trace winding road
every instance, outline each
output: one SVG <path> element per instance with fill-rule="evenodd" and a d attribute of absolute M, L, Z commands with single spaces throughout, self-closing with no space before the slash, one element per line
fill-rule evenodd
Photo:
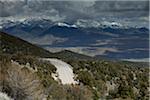
<path fill-rule="evenodd" d="M 74 76 L 73 71 L 71 65 L 70 65 L 65 62 L 58 59 L 52 58 L 48 58 L 43 60 L 50 61 L 50 63 L 56 67 L 57 69 L 56 73 L 58 73 L 58 78 L 61 80 L 62 84 L 74 84 L 78 83 L 74 80 Z"/>

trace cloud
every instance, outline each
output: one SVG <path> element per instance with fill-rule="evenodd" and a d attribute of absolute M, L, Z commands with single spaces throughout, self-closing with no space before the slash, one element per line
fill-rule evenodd
<path fill-rule="evenodd" d="M 49 0 L 51 1 L 45 0 L 29 0 L 26 2 L 27 0 L 16 0 L 13 2 L 9 2 L 13 0 L 4 0 L 0 2 L 1 12 L 0 16 L 11 16 L 21 14 L 25 14 L 30 15 L 31 13 L 35 14 L 36 13 L 41 13 L 46 14 L 47 11 L 47 15 L 53 15 L 51 12 L 51 10 L 55 10 L 55 11 L 59 12 L 60 15 L 64 15 L 68 17 L 71 16 L 78 16 L 80 17 L 88 15 L 89 15 L 89 17 L 91 13 L 93 13 L 95 14 L 90 16 L 92 16 L 95 16 L 100 15 L 106 13 L 110 13 L 109 15 L 116 13 L 122 14 L 126 12 L 139 11 L 140 15 L 145 14 L 141 12 L 147 12 L 148 10 L 149 5 L 148 1 L 111 1 L 107 1 L 83 0 L 76 1 L 70 0 L 66 1 L 56 0 Z M 136 16 L 136 14 L 133 15 Z"/>
<path fill-rule="evenodd" d="M 107 16 L 111 16 L 126 17 L 133 17 L 144 16 L 148 16 L 149 8 L 149 1 L 131 1 L 127 0 L 129 1 L 108 1 L 110 2 L 106 1 L 96 1 L 94 5 L 93 4 L 94 13 L 98 14 L 96 15 L 101 15 L 101 12 L 105 12 L 102 14 L 106 14 L 105 13 L 109 15 Z"/>
<path fill-rule="evenodd" d="M 14 1 L 10 2 L 12 1 L 7 1 L 7 0 L 5 1 L 1 1 L 0 4 L 0 17 L 16 17 L 21 16 L 26 17 L 24 16 L 31 17 L 50 17 L 48 18 L 54 21 L 58 21 L 63 19 L 64 17 L 65 16 L 61 16 L 58 10 L 54 9 L 56 8 L 54 7 L 52 2 L 46 1 L 40 1 L 36 0 L 38 1 L 32 0 L 34 1 L 28 1 L 28 3 L 26 3 L 26 2 L 22 0 Z"/>
<path fill-rule="evenodd" d="M 103 20 L 116 21 L 116 20 L 124 23 L 129 22 L 126 24 L 141 25 L 148 26 L 148 21 L 145 20 L 141 21 L 142 18 L 147 19 L 148 19 L 149 13 L 149 1 L 147 0 L 135 1 L 137 0 L 105 0 L 107 1 L 101 0 L 0 0 L 0 18 L 2 19 L 6 17 L 14 17 L 18 18 L 18 16 L 29 17 L 45 17 L 53 21 L 59 21 L 64 22 L 73 23 L 80 19 L 89 20 L 96 20 L 100 21 Z"/>

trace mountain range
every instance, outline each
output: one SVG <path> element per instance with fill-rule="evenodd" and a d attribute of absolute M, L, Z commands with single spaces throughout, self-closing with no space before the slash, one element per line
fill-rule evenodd
<path fill-rule="evenodd" d="M 104 57 L 114 59 L 139 59 L 148 58 L 149 46 L 148 38 L 149 36 L 149 31 L 150 30 L 145 27 L 132 27 L 126 26 L 116 22 L 96 22 L 90 21 L 80 20 L 77 22 L 71 24 L 63 22 L 53 22 L 49 20 L 45 19 L 23 19 L 25 20 L 15 21 L 13 20 L 1 21 L 0 25 L 1 27 L 0 31 L 6 32 L 10 34 L 18 37 L 37 45 L 50 51 L 55 48 L 62 50 L 62 48 L 65 49 L 73 51 L 78 53 L 82 53 L 91 56 L 100 57 Z M 74 48 L 76 49 L 71 49 Z"/>

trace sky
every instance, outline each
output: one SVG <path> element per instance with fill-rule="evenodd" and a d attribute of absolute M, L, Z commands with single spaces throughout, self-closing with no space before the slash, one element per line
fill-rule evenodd
<path fill-rule="evenodd" d="M 0 0 L 0 19 L 2 19 L 10 17 L 16 18 L 31 17 L 44 17 L 52 20 L 53 21 L 61 21 L 71 23 L 76 21 L 80 19 L 89 20 L 95 20 L 102 21 L 100 20 L 115 21 L 119 21 L 123 23 L 128 22 L 128 24 L 138 25 L 139 23 L 144 25 L 148 25 L 149 15 L 149 4 L 148 0 L 104 0 L 106 1 L 98 0 Z"/>

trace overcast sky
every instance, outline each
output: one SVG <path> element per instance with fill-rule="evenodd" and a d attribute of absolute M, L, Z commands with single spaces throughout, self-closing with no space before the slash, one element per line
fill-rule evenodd
<path fill-rule="evenodd" d="M 128 20 L 131 21 L 132 24 L 147 23 L 148 25 L 149 8 L 149 4 L 148 0 L 122 0 L 104 0 L 106 1 L 98 0 L 64 0 L 66 1 L 62 0 L 0 0 L 0 18 L 13 17 L 31 17 L 29 16 L 36 17 L 46 17 L 54 21 L 58 21 L 73 22 L 79 19 L 101 20 L 108 20 L 112 21 L 119 20 L 124 21 Z"/>

